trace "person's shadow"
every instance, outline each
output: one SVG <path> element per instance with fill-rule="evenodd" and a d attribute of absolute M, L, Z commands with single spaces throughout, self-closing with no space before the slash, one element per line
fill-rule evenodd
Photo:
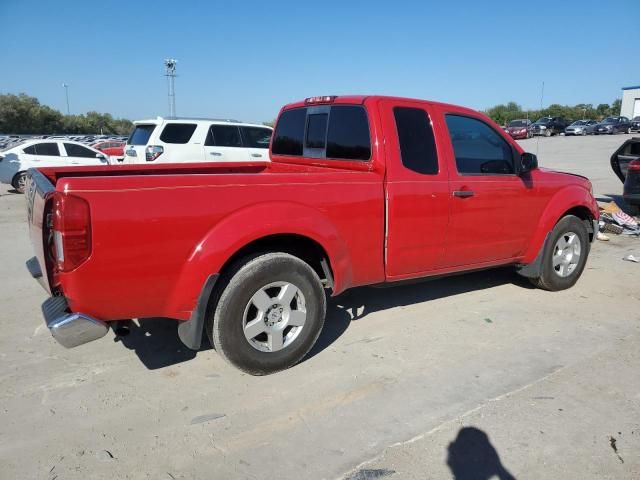
<path fill-rule="evenodd" d="M 447 464 L 456 480 L 488 480 L 496 476 L 499 480 L 515 480 L 514 476 L 503 466 L 496 450 L 490 442 L 486 433 L 479 429 L 472 427 L 465 427 L 460 430 L 455 440 L 449 444 L 448 449 Z"/>

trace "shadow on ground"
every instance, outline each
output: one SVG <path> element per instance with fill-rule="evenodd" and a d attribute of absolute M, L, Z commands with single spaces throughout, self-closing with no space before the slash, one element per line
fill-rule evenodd
<path fill-rule="evenodd" d="M 447 464 L 452 473 L 455 480 L 488 480 L 495 477 L 501 480 L 515 480 L 514 476 L 504 467 L 496 450 L 490 442 L 486 432 L 471 426 L 460 429 L 454 441 L 449 444 L 447 451 Z"/>
<path fill-rule="evenodd" d="M 516 274 L 512 268 L 502 268 L 407 284 L 383 287 L 363 287 L 350 290 L 337 297 L 329 297 L 327 307 L 327 316 L 323 330 L 315 345 L 305 360 L 312 358 L 334 343 L 347 329 L 351 321 L 362 321 L 368 314 L 393 308 L 466 293 L 511 283 L 526 288 L 534 288 L 526 279 Z M 114 341 L 122 343 L 125 347 L 133 351 L 147 368 L 152 370 L 184 362 L 194 358 L 198 354 L 184 346 L 177 336 L 177 320 L 162 318 L 138 319 L 138 324 L 132 324 L 130 334 L 123 337 L 115 337 Z M 212 348 L 204 334 L 202 351 Z"/>

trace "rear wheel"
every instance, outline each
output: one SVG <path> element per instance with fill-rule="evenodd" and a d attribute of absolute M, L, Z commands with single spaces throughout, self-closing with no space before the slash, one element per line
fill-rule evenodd
<path fill-rule="evenodd" d="M 214 347 L 225 359 L 238 368 L 252 375 L 264 375 L 288 368 L 299 362 L 313 347 L 322 329 L 326 312 L 326 298 L 321 281 L 317 274 L 308 264 L 296 257 L 285 253 L 268 253 L 239 262 L 221 282 L 222 291 L 214 311 L 208 320 L 207 332 Z"/>
<path fill-rule="evenodd" d="M 558 222 L 550 234 L 543 255 L 540 276 L 530 280 L 538 287 L 546 290 L 557 291 L 569 288 L 575 284 L 583 272 L 590 249 L 589 237 L 584 221 L 572 215 L 567 215 Z"/>
<path fill-rule="evenodd" d="M 19 172 L 19 173 L 15 175 L 12 181 L 12 185 L 14 189 L 20 193 L 24 193 L 24 192 L 26 188 L 27 176 L 27 172 Z"/>

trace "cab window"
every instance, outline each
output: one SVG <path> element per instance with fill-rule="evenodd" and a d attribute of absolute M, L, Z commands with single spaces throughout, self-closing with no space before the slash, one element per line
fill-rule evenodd
<path fill-rule="evenodd" d="M 455 155 L 457 172 L 464 175 L 494 175 L 515 174 L 512 147 L 490 126 L 478 119 L 461 115 L 446 114 L 446 122 Z"/>

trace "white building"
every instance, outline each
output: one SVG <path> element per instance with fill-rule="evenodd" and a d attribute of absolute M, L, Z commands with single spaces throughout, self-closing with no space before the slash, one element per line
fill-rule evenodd
<path fill-rule="evenodd" d="M 623 93 L 620 116 L 624 116 L 630 119 L 640 116 L 640 85 L 636 86 L 626 87 L 622 87 Z"/>

